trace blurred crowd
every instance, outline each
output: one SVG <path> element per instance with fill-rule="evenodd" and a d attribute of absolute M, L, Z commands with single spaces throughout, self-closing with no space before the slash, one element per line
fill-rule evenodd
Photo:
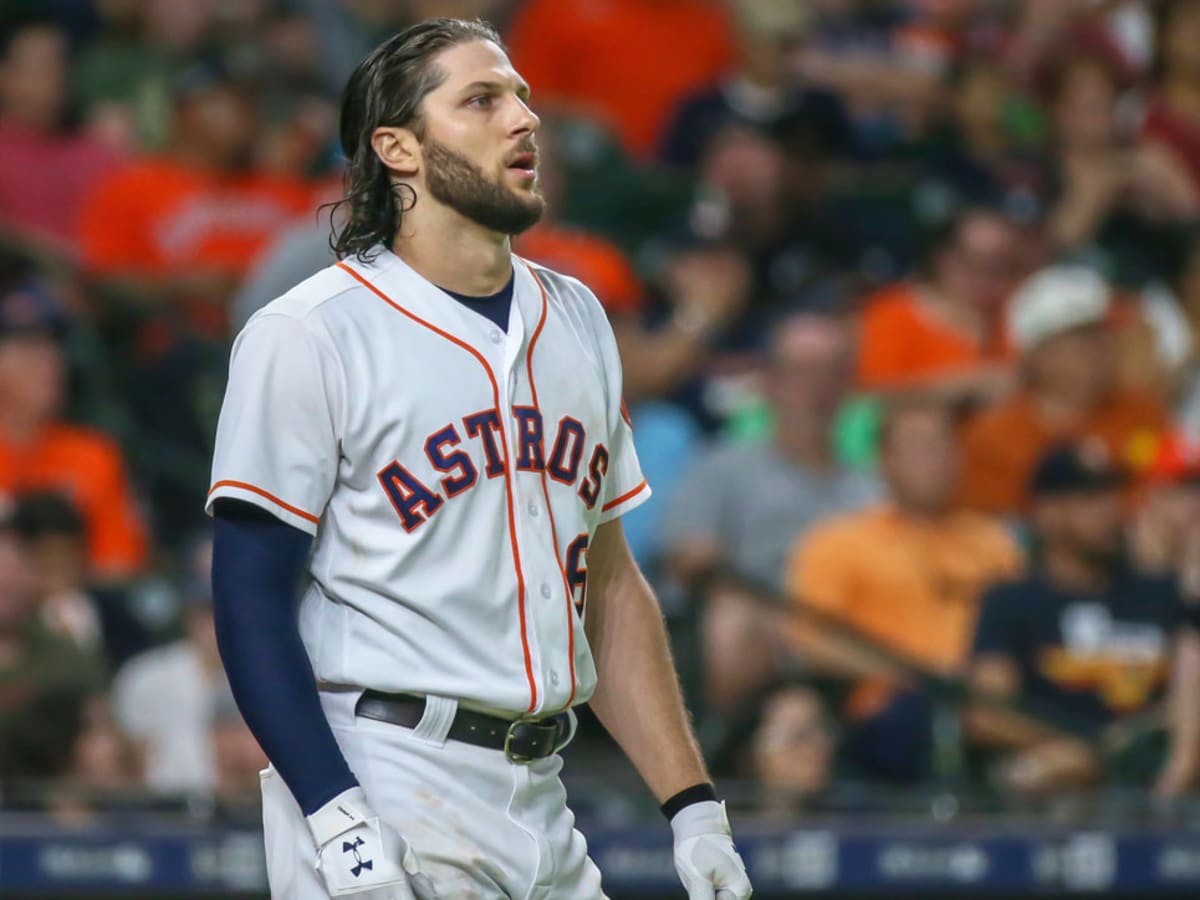
<path fill-rule="evenodd" d="M 233 706 L 213 640 L 204 501 L 212 439 L 232 337 L 253 311 L 330 262 L 328 203 L 339 198 L 338 91 L 358 59 L 388 33 L 429 15 L 482 16 L 498 24 L 534 96 L 548 216 L 515 242 L 516 253 L 586 281 L 607 309 L 623 355 L 626 397 L 653 499 L 624 520 L 632 548 L 660 594 L 698 730 L 716 774 L 759 784 L 763 804 L 816 803 L 844 785 L 971 785 L 1034 798 L 1105 786 L 1138 787 L 1170 799 L 1197 787 L 1200 764 L 1200 0 L 0 0 L 0 805 L 50 804 L 63 815 L 86 814 L 88 796 L 234 797 L 252 792 L 264 759 Z"/>

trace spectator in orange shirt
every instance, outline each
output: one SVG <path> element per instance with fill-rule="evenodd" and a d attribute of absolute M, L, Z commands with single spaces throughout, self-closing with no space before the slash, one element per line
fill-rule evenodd
<path fill-rule="evenodd" d="M 156 304 L 178 303 L 193 312 L 193 320 L 210 332 L 223 333 L 225 325 L 224 304 L 263 246 L 282 228 L 306 213 L 316 213 L 311 189 L 302 183 L 257 171 L 249 166 L 256 134 L 256 105 L 251 87 L 236 81 L 213 64 L 189 68 L 175 80 L 175 110 L 170 147 L 163 155 L 133 161 L 97 184 L 85 201 L 79 226 L 85 266 L 91 273 Z"/>
<path fill-rule="evenodd" d="M 94 576 L 106 580 L 122 579 L 140 571 L 147 560 L 147 539 L 126 479 L 121 453 L 113 442 L 96 431 L 64 423 L 57 418 L 64 399 L 65 376 L 63 355 L 59 342 L 66 329 L 66 320 L 56 301 L 39 283 L 29 279 L 6 284 L 0 292 L 0 496 L 35 490 L 54 490 L 69 497 L 85 518 L 90 561 Z"/>
<path fill-rule="evenodd" d="M 928 397 L 895 402 L 886 412 L 880 435 L 881 470 L 888 488 L 888 501 L 833 518 L 814 527 L 795 547 L 788 566 L 787 585 L 797 603 L 834 617 L 909 658 L 938 671 L 951 672 L 963 662 L 974 622 L 975 602 L 982 586 L 1019 570 L 1021 552 L 1001 524 L 985 516 L 954 507 L 961 479 L 961 449 L 953 422 L 944 404 Z M 798 631 L 813 633 L 807 626 Z"/>
<path fill-rule="evenodd" d="M 960 445 L 945 403 L 927 398 L 896 402 L 886 413 L 881 432 L 881 467 L 889 492 L 889 501 L 829 519 L 813 528 L 793 549 L 786 578 L 788 590 L 800 610 L 813 610 L 858 632 L 861 636 L 933 672 L 952 675 L 965 662 L 975 622 L 979 597 L 985 586 L 1016 573 L 1021 565 L 1020 549 L 997 521 L 953 507 L 961 476 Z M 816 621 L 800 617 L 788 627 L 789 642 L 809 670 L 857 681 L 847 712 L 856 723 L 849 750 L 867 771 L 908 779 L 918 778 L 927 767 L 932 725 L 928 701 L 910 691 L 897 689 L 902 682 L 885 662 L 865 654 Z"/>
<path fill-rule="evenodd" d="M 1162 400 L 1154 394 L 1120 387 L 1115 332 L 1110 319 L 1112 297 L 1110 288 L 1098 274 L 1082 266 L 1052 266 L 1032 276 L 1013 297 L 1008 324 L 1014 343 L 1020 351 L 1023 385 L 1014 394 L 973 420 L 966 433 L 967 473 L 962 499 L 971 508 L 1010 516 L 1020 511 L 1028 479 L 1039 456 L 1053 445 L 1087 436 L 1102 438 L 1117 461 L 1136 470 L 1144 467 L 1167 418 Z"/>
<path fill-rule="evenodd" d="M 687 95 L 716 82 L 729 69 L 734 59 L 732 32 L 721 4 L 708 0 L 531 0 L 519 12 L 509 36 L 512 61 L 530 84 L 539 103 L 552 100 L 596 118 L 620 136 L 629 153 L 645 158 L 652 152 L 676 103 Z"/>
<path fill-rule="evenodd" d="M 937 391 L 951 400 L 986 400 L 1011 383 L 1011 360 L 1004 328 L 1004 304 L 1019 278 L 1022 264 L 1019 232 L 1001 213 L 984 208 L 967 209 L 945 225 L 930 241 L 923 276 L 885 288 L 868 298 L 863 318 L 859 378 L 863 388 L 885 391 L 918 388 Z"/>

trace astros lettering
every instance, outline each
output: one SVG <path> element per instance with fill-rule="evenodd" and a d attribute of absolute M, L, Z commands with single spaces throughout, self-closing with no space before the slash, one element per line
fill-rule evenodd
<path fill-rule="evenodd" d="M 429 435 L 423 443 L 425 462 L 393 460 L 376 474 L 406 532 L 413 532 L 439 511 L 445 502 L 469 491 L 479 481 L 480 463 L 486 478 L 504 477 L 508 471 L 503 449 L 500 413 L 494 408 L 463 416 L 460 429 L 453 421 Z M 547 458 L 544 420 L 540 410 L 529 406 L 514 406 L 511 410 L 518 438 L 515 471 L 546 474 L 554 481 L 574 487 L 579 480 L 577 493 L 587 509 L 592 509 L 601 495 L 602 484 L 608 468 L 608 449 L 598 441 L 588 454 L 589 464 L 581 471 L 581 465 L 588 442 L 585 428 L 580 419 L 567 415 L 557 422 Z M 432 473 L 424 478 L 413 471 L 426 464 Z"/>

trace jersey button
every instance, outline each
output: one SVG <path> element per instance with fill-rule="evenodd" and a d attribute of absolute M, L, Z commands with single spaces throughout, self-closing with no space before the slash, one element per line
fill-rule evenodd
<path fill-rule="evenodd" d="M 540 509 L 538 505 L 534 502 L 530 502 L 527 506 L 527 511 L 530 516 L 536 518 L 540 513 Z"/>
<path fill-rule="evenodd" d="M 550 676 L 550 680 L 552 685 L 557 686 L 559 682 L 559 676 L 557 671 L 551 671 Z"/>
<path fill-rule="evenodd" d="M 500 344 L 502 340 L 501 332 L 494 330 L 489 335 L 490 340 L 495 344 Z"/>
<path fill-rule="evenodd" d="M 552 590 L 548 584 L 542 584 L 540 591 L 543 598 L 550 598 L 552 594 Z"/>

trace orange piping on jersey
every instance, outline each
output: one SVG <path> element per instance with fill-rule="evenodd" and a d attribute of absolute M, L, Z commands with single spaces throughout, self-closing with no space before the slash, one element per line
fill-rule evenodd
<path fill-rule="evenodd" d="M 269 500 L 281 508 L 315 524 L 319 524 L 319 518 L 287 503 L 270 493 L 252 484 L 231 480 L 223 480 L 215 483 L 208 492 L 209 497 L 218 489 L 224 486 L 234 487 L 257 494 Z"/>
<path fill-rule="evenodd" d="M 518 602 L 521 638 L 525 665 L 531 700 L 527 712 L 532 712 L 537 706 L 537 688 L 532 668 L 531 655 L 527 637 L 525 606 L 525 584 L 516 537 L 512 479 L 514 474 L 508 449 L 507 429 L 501 428 L 501 443 L 504 455 L 507 514 L 511 548 L 518 587 Z M 475 348 L 414 314 L 389 297 L 373 284 L 343 262 L 335 264 L 397 311 L 470 353 L 482 366 L 491 382 L 497 414 L 501 416 L 499 388 L 495 375 L 485 359 Z"/>
<path fill-rule="evenodd" d="M 574 614 L 571 590 L 560 554 L 551 502 L 549 498 L 545 466 L 541 472 L 541 483 L 550 523 L 556 563 L 562 577 L 566 601 L 568 633 L 568 647 L 571 684 L 571 690 L 566 706 L 571 707 L 576 691 L 576 676 L 574 662 Z M 534 408 L 540 410 L 532 368 L 533 350 L 546 321 L 548 305 L 547 296 L 543 285 L 531 266 L 525 263 L 541 293 L 542 305 L 540 318 L 531 338 L 527 354 L 527 371 Z"/>
<path fill-rule="evenodd" d="M 636 487 L 617 498 L 603 505 L 601 511 L 606 512 L 636 495 L 648 486 L 647 480 L 643 479 Z"/>

